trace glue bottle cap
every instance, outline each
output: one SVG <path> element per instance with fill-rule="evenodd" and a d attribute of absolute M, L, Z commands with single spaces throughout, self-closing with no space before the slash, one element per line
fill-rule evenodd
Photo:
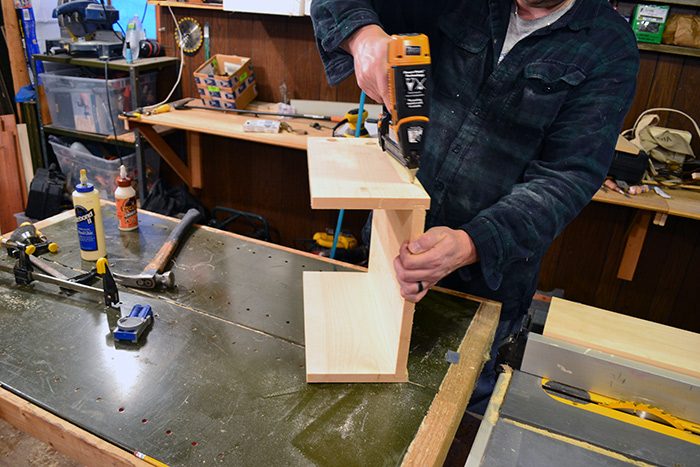
<path fill-rule="evenodd" d="M 116 180 L 118 186 L 121 187 L 125 188 L 131 186 L 131 179 L 127 176 L 126 169 L 124 165 L 120 165 L 120 175 Z"/>
<path fill-rule="evenodd" d="M 83 193 L 90 192 L 94 190 L 93 184 L 89 183 L 87 179 L 86 170 L 81 168 L 80 173 L 80 183 L 76 187 L 76 191 Z"/>

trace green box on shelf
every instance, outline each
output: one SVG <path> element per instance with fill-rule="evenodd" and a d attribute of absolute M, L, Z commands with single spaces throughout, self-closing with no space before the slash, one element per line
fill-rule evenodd
<path fill-rule="evenodd" d="M 632 16 L 632 27 L 639 42 L 645 42 L 649 43 L 660 44 L 669 10 L 669 6 L 665 5 L 637 5 Z"/>

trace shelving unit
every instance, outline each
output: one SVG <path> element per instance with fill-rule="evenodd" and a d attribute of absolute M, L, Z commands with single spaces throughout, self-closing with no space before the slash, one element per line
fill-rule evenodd
<path fill-rule="evenodd" d="M 147 3 L 153 5 L 168 7 L 166 6 L 181 8 L 211 9 L 223 10 L 223 3 L 217 4 L 206 3 L 192 2 L 168 1 L 154 0 L 148 0 Z"/>
<path fill-rule="evenodd" d="M 700 57 L 700 49 L 666 44 L 657 44 L 641 42 L 638 42 L 638 46 L 639 50 L 657 52 L 678 55 L 687 56 Z M 635 2 L 623 2 L 626 3 L 648 3 L 664 5 L 672 5 L 692 7 L 700 7 L 700 0 L 651 0 L 648 2 L 643 2 L 639 1 Z"/>
<path fill-rule="evenodd" d="M 69 129 L 61 128 L 48 124 L 44 125 L 41 116 L 41 112 L 38 112 L 41 141 L 44 164 L 48 167 L 48 157 L 45 134 L 53 134 L 73 137 L 86 140 L 115 144 L 122 146 L 134 148 L 136 157 L 139 193 L 140 199 L 145 199 L 146 193 L 144 174 L 146 174 L 143 157 L 143 139 L 137 130 L 120 135 L 116 139 L 112 136 Z M 127 63 L 125 59 L 117 59 L 111 60 L 106 64 L 109 70 L 129 72 L 131 89 L 133 90 L 131 97 L 131 108 L 137 108 L 140 99 L 139 90 L 139 76 L 143 73 L 150 71 L 158 71 L 167 67 L 179 65 L 179 59 L 171 57 L 155 57 L 136 60 L 132 63 Z M 36 61 L 59 63 L 68 65 L 104 69 L 106 63 L 98 58 L 76 57 L 65 54 L 54 55 L 42 54 L 32 55 L 32 65 L 36 76 Z"/>

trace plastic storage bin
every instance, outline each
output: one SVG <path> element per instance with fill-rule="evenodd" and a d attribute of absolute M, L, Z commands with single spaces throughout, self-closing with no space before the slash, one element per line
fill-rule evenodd
<path fill-rule="evenodd" d="M 129 77 L 108 80 L 106 85 L 105 80 L 78 76 L 80 71 L 71 69 L 44 73 L 40 75 L 46 93 L 47 101 L 53 125 L 57 127 L 106 135 L 113 135 L 113 127 L 118 135 L 126 132 L 123 121 L 117 118 L 122 111 L 131 111 L 131 85 Z M 139 76 L 139 107 L 156 103 L 156 73 L 145 73 Z"/>
<path fill-rule="evenodd" d="M 58 143 L 50 141 L 52 147 L 56 156 L 61 170 L 66 176 L 66 183 L 69 189 L 79 183 L 80 169 L 86 169 L 89 181 L 99 190 L 100 198 L 114 201 L 114 191 L 117 187 L 116 179 L 119 175 L 120 159 L 109 160 L 101 158 L 92 154 L 84 153 Z M 147 169 L 146 179 L 147 185 L 152 184 L 159 176 L 159 156 L 151 148 L 143 152 Z M 136 166 L 136 153 L 121 156 L 128 175 L 135 182 L 137 181 Z"/>

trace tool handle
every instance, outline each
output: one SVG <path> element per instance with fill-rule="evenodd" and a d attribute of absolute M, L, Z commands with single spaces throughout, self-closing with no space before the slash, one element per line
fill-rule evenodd
<path fill-rule="evenodd" d="M 197 209 L 191 208 L 172 232 L 164 244 L 150 263 L 144 269 L 143 274 L 162 273 L 163 270 L 189 228 L 201 218 L 201 214 Z"/>
<path fill-rule="evenodd" d="M 129 317 L 133 317 L 145 319 L 148 316 L 152 309 L 150 305 L 135 305 L 132 309 L 129 315 Z"/>
<path fill-rule="evenodd" d="M 148 112 L 148 115 L 154 115 L 166 112 L 168 112 L 171 108 L 169 104 L 164 104 Z"/>

